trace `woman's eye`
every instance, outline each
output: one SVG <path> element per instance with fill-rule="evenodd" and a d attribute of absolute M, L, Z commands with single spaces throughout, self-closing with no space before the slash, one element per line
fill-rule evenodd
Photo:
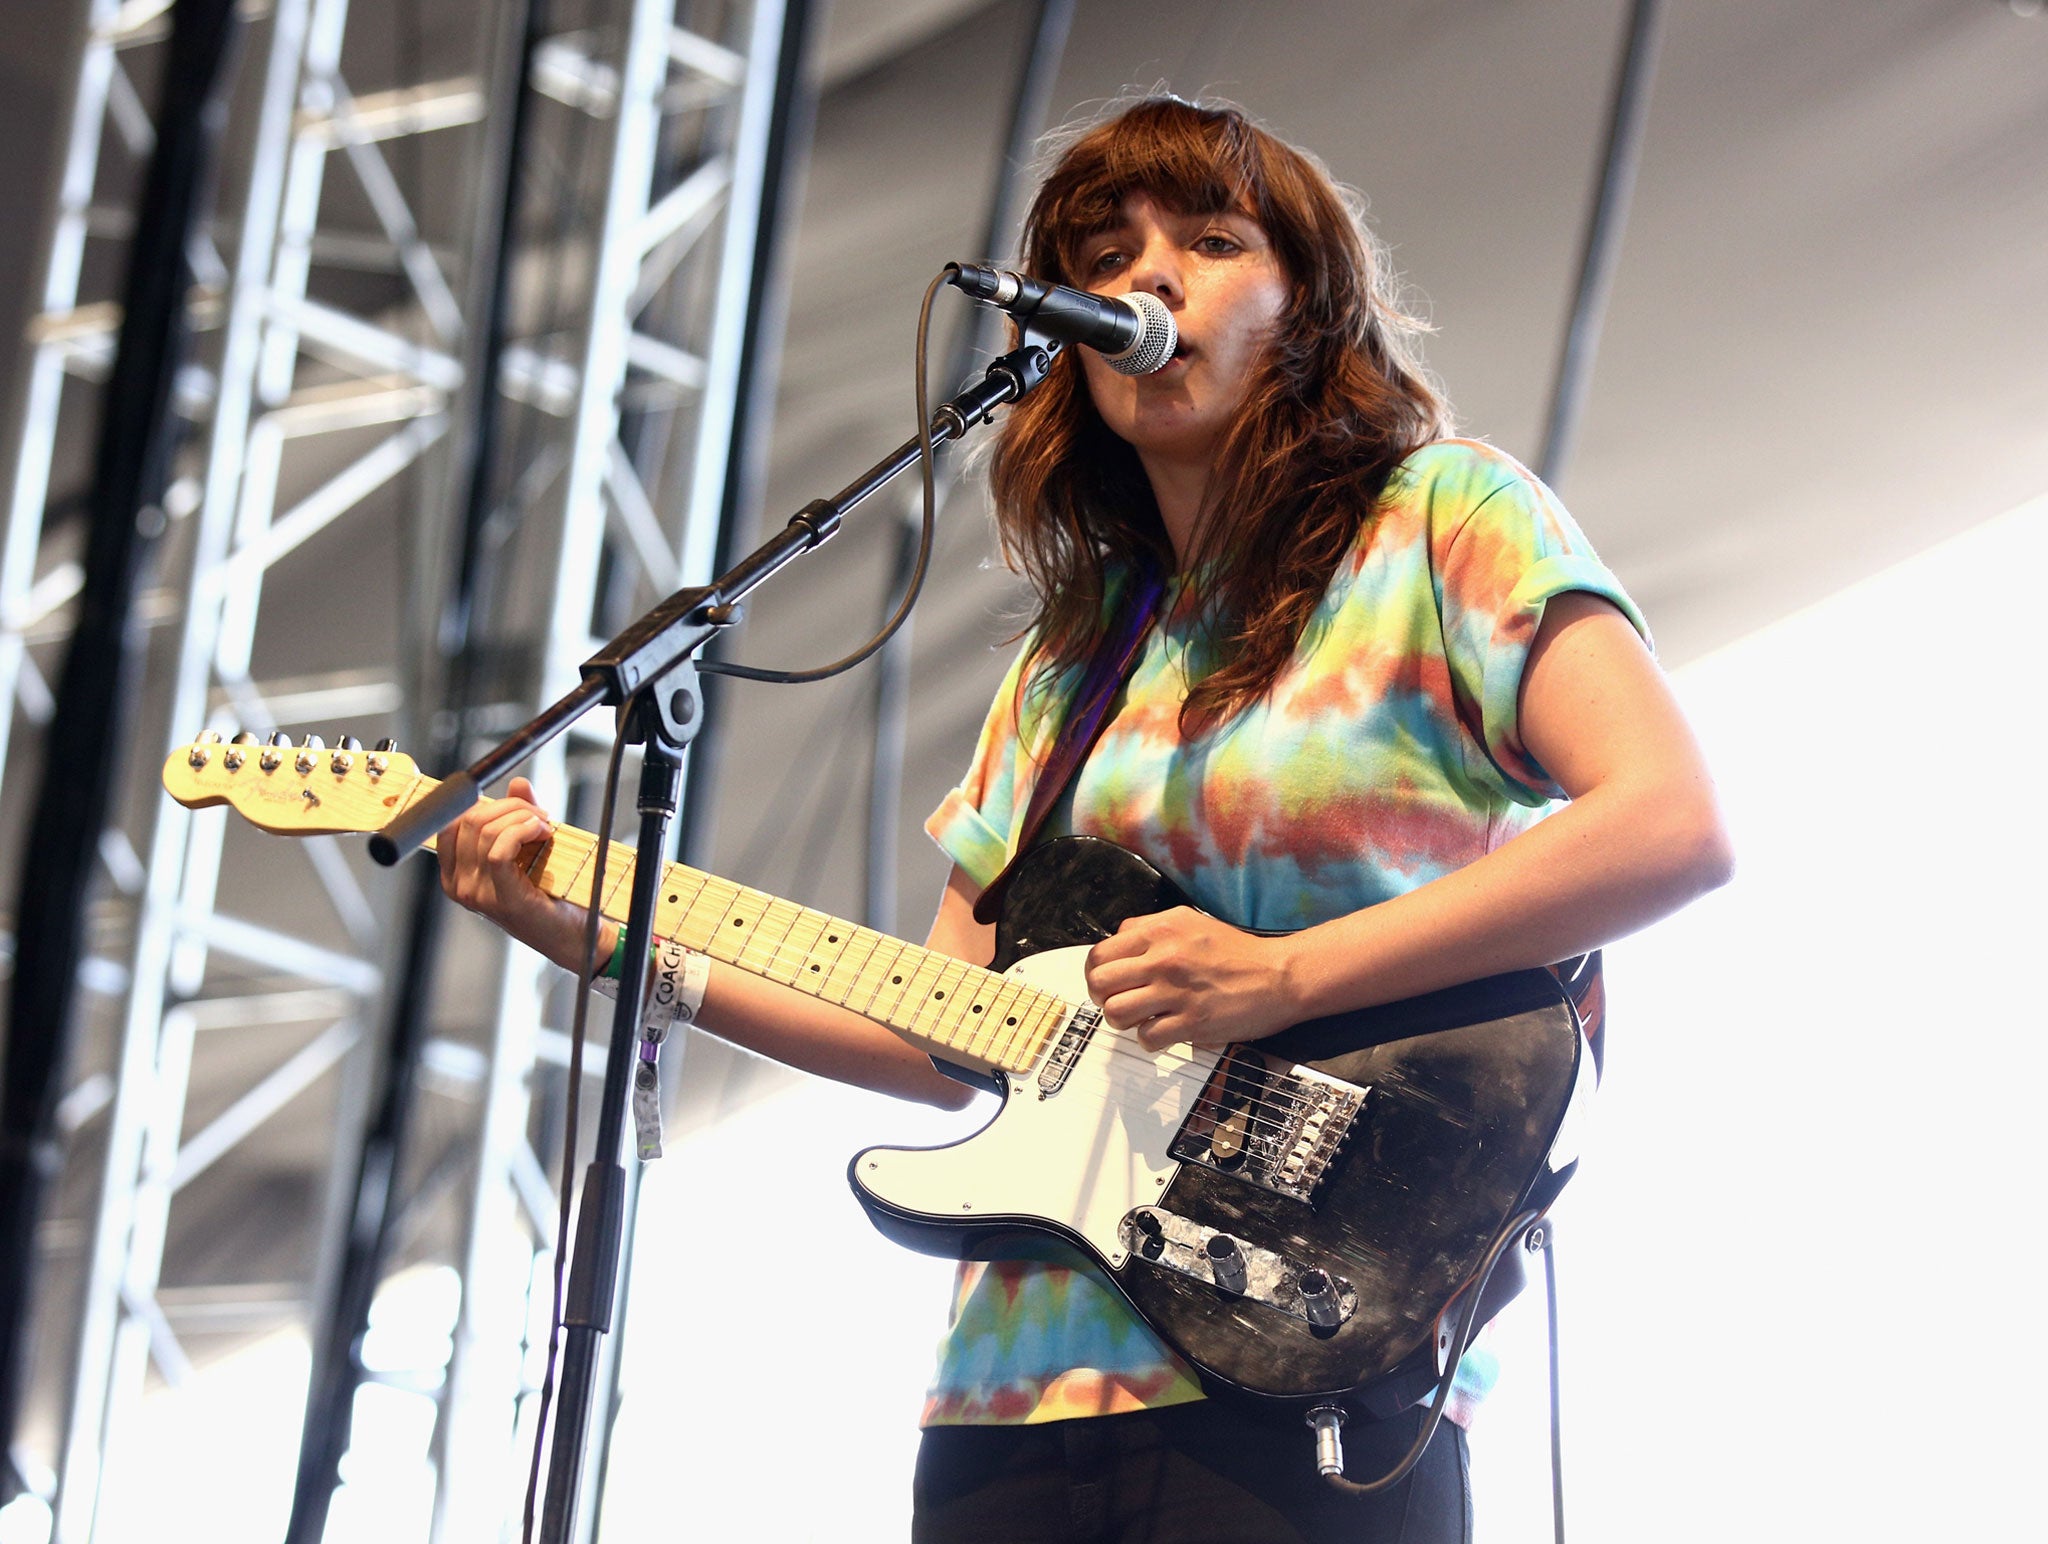
<path fill-rule="evenodd" d="M 1122 264 L 1123 254 L 1113 250 L 1100 252 L 1088 261 L 1087 268 L 1090 273 L 1099 274 L 1112 272 Z"/>
<path fill-rule="evenodd" d="M 1217 256 L 1226 255 L 1239 250 L 1239 244 L 1229 235 L 1218 233 L 1210 233 L 1200 238 L 1197 243 L 1197 249 L 1206 255 Z"/>

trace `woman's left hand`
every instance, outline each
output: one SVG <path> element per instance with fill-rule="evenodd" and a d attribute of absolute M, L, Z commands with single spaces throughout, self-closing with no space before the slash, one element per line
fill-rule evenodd
<path fill-rule="evenodd" d="M 1177 1042 L 1213 1047 L 1261 1038 L 1291 1026 L 1300 1017 L 1294 1006 L 1298 989 L 1288 937 L 1249 934 L 1186 906 L 1125 921 L 1114 935 L 1090 948 L 1084 972 L 1089 993 L 1113 1028 L 1130 1030 L 1146 1049 L 1157 1050 Z"/>

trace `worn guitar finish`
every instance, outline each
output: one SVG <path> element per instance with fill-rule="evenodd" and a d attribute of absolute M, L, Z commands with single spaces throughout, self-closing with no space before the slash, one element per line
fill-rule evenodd
<path fill-rule="evenodd" d="M 1097 1263 L 1140 1315 L 1214 1387 L 1289 1403 L 1356 1394 L 1370 1407 L 1398 1407 L 1433 1382 L 1446 1314 L 1459 1311 L 1490 1246 L 1527 1207 L 1547 1205 L 1567 1173 L 1560 1128 L 1586 1073 L 1578 1011 L 1551 971 L 1516 972 L 1381 1008 L 1317 1020 L 1224 1052 L 1176 1046 L 1153 1054 L 1102 1022 L 1082 981 L 1085 950 L 1127 918 L 1187 904 L 1179 891 L 1142 860 L 1104 841 L 1069 837 L 1037 847 L 1011 871 L 997 922 L 997 961 L 988 970 L 674 863 L 663 868 L 654 930 L 718 961 L 867 1016 L 1003 1096 L 996 1119 L 965 1141 L 940 1149 L 868 1149 L 849 1168 L 856 1195 L 883 1232 L 923 1250 L 992 1258 L 1026 1235 L 1063 1240 Z M 396 751 L 288 746 L 207 736 L 171 754 L 162 773 L 167 791 L 189 807 L 227 804 L 266 830 L 301 835 L 376 831 L 435 785 Z M 624 918 L 636 855 L 611 843 L 604 893 L 594 893 L 596 837 L 560 825 L 526 870 L 544 892 Z M 1597 1001 L 1589 978 L 1575 1000 Z"/>
<path fill-rule="evenodd" d="M 1364 1095 L 1312 1195 L 1287 1195 L 1212 1158 L 1230 1123 L 1197 1099 L 1181 1106 L 1162 1161 L 1130 1179 L 1130 1164 L 1101 1161 L 1063 1172 L 1042 1189 L 1006 1170 L 1004 1159 L 1060 1170 L 1077 1144 L 1091 1157 L 1116 1156 L 1126 1140 L 1158 1157 L 1159 1145 L 1131 1127 L 1162 1125 L 1160 1107 L 1135 1095 L 1100 1107 L 1101 1125 L 1061 1121 L 1051 1107 L 1087 1091 L 1087 1064 L 1133 1055 L 1134 1043 L 1103 1028 L 1080 1054 L 1080 1065 L 1060 1093 L 1040 1099 L 1038 1076 L 1005 1078 L 1006 1106 L 989 1127 L 955 1147 L 918 1153 L 871 1149 L 849 1168 L 856 1191 L 881 1231 L 917 1249 L 973 1257 L 997 1257 L 1018 1232 L 1053 1233 L 1092 1255 L 1139 1314 L 1214 1386 L 1287 1402 L 1378 1389 L 1404 1403 L 1435 1379 L 1440 1315 L 1475 1274 L 1491 1241 L 1536 1193 L 1549 1200 L 1559 1130 L 1580 1078 L 1583 1037 L 1573 1005 L 1550 971 L 1506 974 L 1387 1007 L 1311 1021 L 1232 1053 L 1237 1080 L 1309 1069 Z M 1126 918 L 1189 903 L 1145 861 L 1101 840 L 1070 838 L 1044 844 L 1020 864 L 1002 901 L 996 970 L 1084 950 Z M 1165 1214 L 1195 1240 L 1220 1232 L 1273 1279 L 1267 1301 L 1227 1288 L 1199 1244 L 1176 1265 L 1174 1241 L 1149 1258 L 1142 1229 L 1122 1225 L 1111 1249 L 1080 1203 L 1052 1216 L 1002 1211 L 1004 1196 L 1020 1193 L 1062 1198 L 1063 1184 L 1121 1192 L 1103 1211 Z M 1336 1325 L 1316 1326 L 1299 1309 L 1305 1270 L 1343 1283 L 1349 1312 Z M 938 1164 L 975 1193 L 952 1207 L 929 1204 L 945 1186 L 905 1184 L 901 1170 Z M 1068 1136 L 1058 1154 L 1001 1135 L 1010 1122 Z M 1181 1047 L 1155 1059 L 1164 1082 L 1187 1055 Z"/>

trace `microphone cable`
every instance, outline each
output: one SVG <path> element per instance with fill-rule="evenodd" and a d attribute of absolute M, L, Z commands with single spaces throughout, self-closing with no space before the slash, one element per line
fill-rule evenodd
<path fill-rule="evenodd" d="M 920 308 L 916 332 L 914 373 L 922 504 L 919 543 L 915 561 L 898 606 L 873 637 L 853 652 L 824 666 L 798 670 L 777 670 L 722 661 L 699 661 L 699 671 L 776 684 L 798 684 L 825 680 L 849 670 L 873 656 L 901 629 L 924 586 L 934 545 L 936 521 L 936 487 L 933 460 L 935 451 L 928 400 L 928 350 L 930 317 L 937 291 L 948 282 L 949 272 L 943 270 L 928 284 Z"/>

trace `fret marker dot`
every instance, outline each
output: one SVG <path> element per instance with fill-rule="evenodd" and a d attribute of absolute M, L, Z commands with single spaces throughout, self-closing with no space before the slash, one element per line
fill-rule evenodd
<path fill-rule="evenodd" d="M 935 1000 L 943 1000 L 945 995 L 943 991 L 935 991 L 933 995 Z"/>
<path fill-rule="evenodd" d="M 899 975 L 891 976 L 891 984 L 902 984 L 903 978 Z"/>
<path fill-rule="evenodd" d="M 814 963 L 809 967 L 812 972 L 817 973 L 820 969 L 819 965 Z"/>
<path fill-rule="evenodd" d="M 979 1004 L 974 1004 L 971 1010 L 974 1014 L 980 1014 L 983 1010 L 983 1006 Z"/>
<path fill-rule="evenodd" d="M 1006 1018 L 1006 1026 L 1015 1026 L 1018 1022 L 1016 1018 L 1014 1016 Z"/>
<path fill-rule="evenodd" d="M 735 917 L 732 924 L 736 927 L 743 927 L 745 924 L 745 918 Z"/>

